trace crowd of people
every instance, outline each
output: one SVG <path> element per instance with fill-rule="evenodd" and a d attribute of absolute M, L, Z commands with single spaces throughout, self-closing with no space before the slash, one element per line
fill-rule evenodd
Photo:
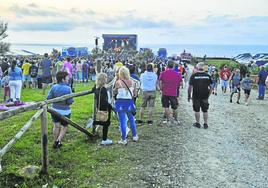
<path fill-rule="evenodd" d="M 1 63 L 0 73 L 1 81 L 1 85 L 4 89 L 4 101 L 11 102 L 18 106 L 21 100 L 21 89 L 28 87 L 33 89 L 42 88 L 42 94 L 46 94 L 46 89 L 52 85 L 48 93 L 47 100 L 75 92 L 75 83 L 93 81 L 96 83 L 92 90 L 95 94 L 96 108 L 96 114 L 92 125 L 99 125 L 103 126 L 103 135 L 101 145 L 108 145 L 114 142 L 108 138 L 108 130 L 111 123 L 111 114 L 115 113 L 118 121 L 121 137 L 118 143 L 126 146 L 128 133 L 131 129 L 132 135 L 132 139 L 135 143 L 139 140 L 137 127 L 145 124 L 154 125 L 153 115 L 156 99 L 160 94 L 163 111 L 163 124 L 180 124 L 180 119 L 178 111 L 180 96 L 180 91 L 183 87 L 188 89 L 188 101 L 192 100 L 192 104 L 196 122 L 192 125 L 200 129 L 200 110 L 202 111 L 204 120 L 203 127 L 208 129 L 208 115 L 209 103 L 208 99 L 211 94 L 218 95 L 218 85 L 220 84 L 223 96 L 227 94 L 228 88 L 230 91 L 230 102 L 233 103 L 233 97 L 237 92 L 237 99 L 236 103 L 240 105 L 240 93 L 243 88 L 245 95 L 245 104 L 248 105 L 250 94 L 253 84 L 250 74 L 242 69 L 236 69 L 232 70 L 226 65 L 219 70 L 213 66 L 208 66 L 204 63 L 200 62 L 190 71 L 188 64 L 173 60 L 157 60 L 138 63 L 131 60 L 112 60 L 84 58 L 77 58 L 53 59 L 46 54 L 40 59 L 11 59 L 5 58 Z M 67 123 L 52 115 L 54 141 L 53 148 L 57 149 L 63 146 L 61 142 L 67 131 Z M 71 110 L 70 106 L 73 102 L 73 99 L 69 99 L 63 102 L 52 103 L 52 108 L 63 116 L 71 118 Z M 257 79 L 259 97 L 256 99 L 261 100 L 264 99 L 266 83 L 268 85 L 267 71 L 262 66 Z M 147 107 L 148 111 L 147 121 L 144 121 L 144 114 Z M 141 102 L 137 112 L 136 100 L 140 98 Z"/>

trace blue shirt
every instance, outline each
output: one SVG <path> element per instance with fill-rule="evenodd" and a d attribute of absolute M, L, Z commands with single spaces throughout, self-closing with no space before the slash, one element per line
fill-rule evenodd
<path fill-rule="evenodd" d="M 51 99 L 59 97 L 67 94 L 71 94 L 72 92 L 70 87 L 65 83 L 62 83 L 61 81 L 61 83 L 53 85 L 51 89 L 48 94 L 47 98 L 48 100 Z M 73 98 L 69 98 L 69 99 L 60 102 L 52 103 L 52 108 L 58 110 L 70 110 L 70 107 L 69 107 L 73 102 Z"/>
<path fill-rule="evenodd" d="M 261 70 L 258 75 L 259 79 L 259 80 L 258 84 L 265 85 L 265 81 L 267 77 L 267 72 L 265 70 Z"/>
<path fill-rule="evenodd" d="M 40 65 L 42 68 L 42 72 L 44 77 L 48 77 L 51 76 L 51 68 L 52 64 L 51 60 L 47 59 L 43 59 L 45 60 L 42 60 Z"/>
<path fill-rule="evenodd" d="M 141 87 L 142 91 L 154 91 L 156 90 L 157 78 L 157 74 L 153 73 L 155 72 L 150 72 L 146 71 L 145 72 L 141 74 L 140 79 L 141 83 Z"/>
<path fill-rule="evenodd" d="M 136 80 L 140 81 L 139 77 L 135 74 L 132 74 L 130 75 L 131 77 L 132 78 Z"/>
<path fill-rule="evenodd" d="M 9 70 L 9 79 L 10 81 L 14 80 L 12 81 L 17 80 L 22 80 L 22 69 L 16 66 L 13 72 L 11 68 Z"/>

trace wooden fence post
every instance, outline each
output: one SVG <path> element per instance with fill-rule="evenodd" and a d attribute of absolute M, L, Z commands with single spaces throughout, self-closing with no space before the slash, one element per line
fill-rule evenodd
<path fill-rule="evenodd" d="M 1 164 L 2 158 L 0 156 L 0 174 L 2 172 L 2 168 Z"/>
<path fill-rule="evenodd" d="M 43 108 L 43 112 L 41 116 L 41 133 L 42 155 L 42 166 L 41 173 L 44 174 L 48 174 L 48 138 L 47 121 L 47 105 L 45 105 L 41 108 Z"/>

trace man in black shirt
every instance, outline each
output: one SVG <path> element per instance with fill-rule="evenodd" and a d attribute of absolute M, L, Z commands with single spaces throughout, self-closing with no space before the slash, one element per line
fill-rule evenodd
<path fill-rule="evenodd" d="M 188 92 L 188 100 L 189 102 L 192 97 L 193 105 L 193 109 L 195 113 L 195 116 L 196 122 L 192 125 L 198 128 L 200 128 L 201 127 L 200 122 L 200 107 L 203 113 L 204 123 L 204 128 L 207 129 L 208 127 L 208 122 L 207 124 L 208 118 L 208 112 L 209 106 L 208 99 L 211 93 L 211 87 L 212 81 L 210 75 L 204 72 L 204 63 L 201 62 L 196 65 L 198 71 L 190 77 L 189 87 Z"/>

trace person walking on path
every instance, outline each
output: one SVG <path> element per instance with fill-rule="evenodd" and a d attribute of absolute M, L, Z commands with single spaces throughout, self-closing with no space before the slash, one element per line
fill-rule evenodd
<path fill-rule="evenodd" d="M 42 70 L 42 85 L 43 95 L 45 95 L 45 91 L 46 91 L 48 85 L 52 83 L 52 77 L 51 73 L 52 63 L 50 59 L 49 60 L 48 55 L 46 52 L 44 55 L 44 59 L 41 61 L 40 66 Z"/>
<path fill-rule="evenodd" d="M 230 103 L 232 103 L 232 99 L 234 94 L 236 93 L 238 94 L 237 98 L 237 102 L 235 103 L 240 104 L 239 99 L 240 101 L 241 86 L 240 88 L 241 84 L 241 82 L 242 78 L 241 80 L 240 70 L 238 69 L 237 68 L 231 77 L 230 82 L 231 80 L 232 86 L 232 92 L 230 98 Z"/>
<path fill-rule="evenodd" d="M 244 89 L 245 97 L 245 105 L 248 105 L 248 101 L 252 87 L 253 81 L 250 77 L 250 74 L 248 73 L 245 78 L 244 77 L 241 83 L 243 91 Z"/>
<path fill-rule="evenodd" d="M 164 109 L 165 120 L 162 122 L 165 124 L 169 122 L 170 123 L 171 118 L 172 120 L 171 114 L 169 110 L 170 105 L 173 111 L 173 117 L 175 122 L 179 124 L 177 108 L 178 108 L 177 91 L 178 86 L 179 88 L 180 83 L 182 80 L 181 74 L 179 74 L 175 71 L 173 69 L 174 65 L 174 61 L 169 60 L 167 63 L 167 69 L 163 72 L 160 75 L 158 82 L 160 90 L 162 94 L 161 103 L 162 101 L 162 106 Z"/>
<path fill-rule="evenodd" d="M 67 94 L 71 94 L 72 93 L 71 89 L 68 85 L 69 81 L 69 76 L 67 72 L 63 72 L 61 71 L 56 74 L 57 84 L 53 85 L 51 89 L 48 94 L 47 99 L 51 99 L 59 97 Z M 51 114 L 53 124 L 54 124 L 53 130 L 54 140 L 53 148 L 56 149 L 61 147 L 62 146 L 61 141 L 64 137 L 68 129 L 68 123 L 59 119 L 55 116 Z M 71 111 L 70 106 L 73 102 L 73 98 L 69 98 L 69 99 L 60 102 L 52 103 L 52 109 L 54 110 L 63 116 L 70 118 L 71 116 Z M 63 126 L 61 128 L 60 124 L 61 125 Z"/>
<path fill-rule="evenodd" d="M 20 101 L 21 96 L 22 82 L 22 69 L 17 66 L 17 61 L 15 60 L 13 60 L 10 67 L 8 72 L 9 78 L 10 96 L 11 100 L 15 103 L 16 106 Z"/>
<path fill-rule="evenodd" d="M 228 69 L 226 65 L 222 68 L 224 69 L 221 69 L 220 74 L 221 82 L 222 92 L 223 94 L 226 93 L 228 87 L 228 83 L 231 75 L 231 71 Z"/>
<path fill-rule="evenodd" d="M 265 92 L 265 87 L 266 89 L 265 83 L 267 76 L 268 73 L 265 70 L 264 66 L 260 66 L 262 67 L 259 69 L 261 69 L 258 74 L 257 80 L 258 88 L 258 96 L 257 100 L 264 100 Z"/>
<path fill-rule="evenodd" d="M 203 125 L 206 130 L 208 127 L 208 114 L 209 104 L 208 99 L 210 95 L 212 90 L 211 87 L 212 81 L 210 75 L 204 72 L 204 64 L 205 63 L 201 62 L 197 64 L 196 69 L 197 67 L 197 72 L 193 74 L 190 78 L 189 86 L 188 91 L 188 101 L 192 100 L 193 105 L 193 109 L 195 113 L 195 118 L 196 122 L 192 125 L 198 128 L 200 128 L 201 127 L 200 122 L 200 107 L 203 113 L 204 123 Z"/>
<path fill-rule="evenodd" d="M 153 124 L 153 120 L 152 117 L 155 105 L 156 92 L 157 86 L 157 74 L 153 72 L 153 66 L 152 64 L 148 64 L 145 72 L 141 74 L 140 78 L 142 95 L 142 101 L 140 110 L 139 115 L 139 120 L 137 120 L 138 125 L 142 125 L 143 121 L 142 121 L 144 113 L 144 109 L 148 106 L 148 119 L 147 121 L 148 125 L 152 125 Z"/>

